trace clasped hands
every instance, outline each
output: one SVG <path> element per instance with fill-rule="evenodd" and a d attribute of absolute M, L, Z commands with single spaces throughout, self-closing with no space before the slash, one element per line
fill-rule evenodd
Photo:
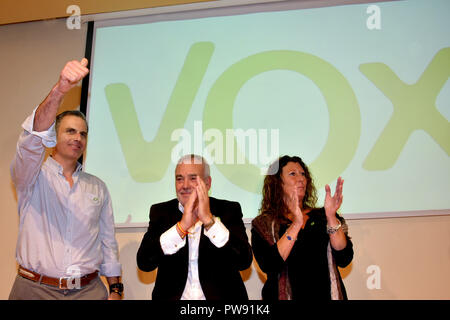
<path fill-rule="evenodd" d="M 182 229 L 186 231 L 196 224 L 199 219 L 204 225 L 210 225 L 213 221 L 213 216 L 210 210 L 208 190 L 204 181 L 198 176 L 196 176 L 197 185 L 193 187 L 190 195 L 187 202 L 184 206 L 184 212 L 182 218 L 180 222 Z"/>

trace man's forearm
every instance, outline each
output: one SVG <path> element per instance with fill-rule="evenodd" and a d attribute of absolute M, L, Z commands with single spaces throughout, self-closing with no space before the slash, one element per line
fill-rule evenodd
<path fill-rule="evenodd" d="M 48 130 L 55 120 L 57 111 L 63 100 L 64 96 L 65 95 L 58 90 L 58 85 L 55 85 L 47 96 L 37 109 L 35 115 L 33 127 L 33 130 L 39 132 Z"/>
<path fill-rule="evenodd" d="M 116 283 L 119 283 L 120 281 L 120 277 L 106 277 L 106 279 L 109 285 Z"/>
<path fill-rule="evenodd" d="M 116 287 L 110 290 L 109 291 L 109 300 L 121 300 L 122 296 L 122 289 Z M 111 285 L 118 283 L 120 283 L 120 277 L 106 277 L 109 287 L 111 287 Z"/>

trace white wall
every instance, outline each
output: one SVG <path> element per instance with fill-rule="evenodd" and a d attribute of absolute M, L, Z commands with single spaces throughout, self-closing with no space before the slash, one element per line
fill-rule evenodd
<path fill-rule="evenodd" d="M 67 60 L 80 59 L 84 53 L 86 34 L 86 24 L 79 30 L 67 30 L 64 19 L 44 22 L 37 22 L 0 26 L 0 94 L 1 98 L 0 137 L 0 147 L 3 155 L 0 159 L 0 256 L 2 260 L 0 264 L 0 299 L 7 299 L 16 273 L 15 250 L 18 228 L 17 205 L 15 193 L 10 180 L 9 166 L 14 154 L 16 141 L 20 131 L 20 125 L 33 108 L 43 100 L 50 89 L 57 80 L 60 71 Z M 353 263 L 342 271 L 348 294 L 350 299 L 450 299 L 450 272 L 450 216 L 358 220 L 352 220 L 348 222 L 355 250 Z M 148 299 L 154 284 L 156 272 L 146 273 L 139 271 L 136 266 L 136 252 L 145 230 L 146 229 L 118 229 L 116 234 L 120 249 L 120 259 L 123 265 L 123 279 L 126 289 L 125 299 Z M 266 276 L 254 265 L 242 273 L 251 299 L 260 299 L 260 292 Z M 381 289 L 369 290 L 366 285 L 369 275 L 366 271 L 370 265 L 380 266 L 381 274 Z M 63 105 L 64 109 L 78 107 L 81 88 L 75 88 L 69 95 Z"/>

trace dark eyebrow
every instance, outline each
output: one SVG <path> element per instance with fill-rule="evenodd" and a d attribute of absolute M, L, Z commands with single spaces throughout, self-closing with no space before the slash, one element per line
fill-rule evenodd
<path fill-rule="evenodd" d="M 188 174 L 187 177 L 189 178 L 196 177 L 199 175 L 197 174 Z M 174 177 L 179 178 L 184 178 L 184 176 L 180 174 L 178 174 Z"/>
<path fill-rule="evenodd" d="M 71 127 L 67 127 L 65 130 L 66 132 L 71 131 L 77 131 L 76 129 Z M 80 134 L 85 134 L 86 136 L 88 132 L 86 131 L 80 131 Z"/>

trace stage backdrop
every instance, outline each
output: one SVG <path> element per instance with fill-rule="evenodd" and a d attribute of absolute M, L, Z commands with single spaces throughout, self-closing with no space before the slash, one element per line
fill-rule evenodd
<path fill-rule="evenodd" d="M 174 169 L 179 156 L 188 153 L 202 154 L 211 164 L 212 186 L 210 195 L 240 202 L 247 222 L 256 216 L 260 207 L 262 182 L 268 166 L 280 155 L 299 155 L 309 165 L 320 193 L 319 205 L 323 205 L 324 186 L 329 183 L 333 188 L 339 175 L 344 178 L 344 201 L 340 211 L 347 218 L 450 214 L 450 84 L 448 80 L 450 73 L 450 2 L 446 0 L 382 2 L 304 9 L 302 2 L 211 9 L 96 22 L 94 26 L 87 107 L 89 126 L 89 141 L 83 169 L 105 180 L 112 197 L 117 226 L 142 226 L 147 224 L 151 204 L 175 198 Z"/>

